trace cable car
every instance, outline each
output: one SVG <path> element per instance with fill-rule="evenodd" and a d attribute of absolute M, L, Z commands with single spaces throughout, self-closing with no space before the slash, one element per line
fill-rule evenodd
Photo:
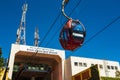
<path fill-rule="evenodd" d="M 85 29 L 83 25 L 80 21 L 76 20 L 75 20 L 69 19 L 71 20 L 68 20 L 62 29 L 60 33 L 59 40 L 60 42 L 62 47 L 66 50 L 72 50 L 72 51 L 81 46 L 83 45 L 81 44 L 83 44 L 86 33 Z"/>
<path fill-rule="evenodd" d="M 66 23 L 63 27 L 60 33 L 59 40 L 62 47 L 66 50 L 71 50 L 72 51 L 79 47 L 81 47 L 84 41 L 86 33 L 86 31 L 83 24 L 78 20 L 74 20 L 65 14 L 64 9 L 65 4 L 69 3 L 68 2 L 68 0 L 63 0 L 62 3 L 62 13 L 68 20 Z"/>

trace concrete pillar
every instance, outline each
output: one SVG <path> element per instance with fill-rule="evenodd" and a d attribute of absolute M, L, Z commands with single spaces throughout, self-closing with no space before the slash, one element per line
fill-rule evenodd
<path fill-rule="evenodd" d="M 58 63 L 58 70 L 59 74 L 58 75 L 59 79 L 57 80 L 62 80 L 62 63 L 60 63 L 62 62 Z"/>
<path fill-rule="evenodd" d="M 35 77 L 32 77 L 31 80 L 35 80 Z"/>
<path fill-rule="evenodd" d="M 51 73 L 51 80 L 53 80 L 53 70 Z"/>

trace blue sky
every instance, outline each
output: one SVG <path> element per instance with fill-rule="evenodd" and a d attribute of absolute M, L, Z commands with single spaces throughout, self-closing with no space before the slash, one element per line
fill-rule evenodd
<path fill-rule="evenodd" d="M 104 59 L 118 61 L 120 62 L 120 17 L 119 19 L 120 13 L 120 0 L 70 0 L 65 9 L 67 15 L 71 14 L 69 15 L 74 19 L 79 19 L 84 25 L 86 29 L 87 34 L 85 40 L 85 44 L 80 48 L 75 51 L 71 52 L 72 51 L 66 51 L 66 59 L 70 56 L 77 56 L 93 58 Z M 27 45 L 28 45 L 32 46 L 33 44 L 35 27 L 37 26 L 39 29 L 39 34 L 41 43 L 40 47 L 54 48 L 63 50 L 59 42 L 59 35 L 60 31 L 65 23 L 67 19 L 61 14 L 57 19 L 54 25 L 53 24 L 56 18 L 61 12 L 61 4 L 62 0 L 13 0 L 0 0 L 0 46 L 2 47 L 3 57 L 8 58 L 10 51 L 12 42 L 13 43 L 15 43 L 16 39 L 16 31 L 19 26 L 22 12 L 22 5 L 23 5 L 25 1 L 28 3 L 28 9 L 26 17 L 26 39 Z M 106 29 L 98 34 L 94 37 L 93 36 L 107 26 L 108 25 L 109 25 Z M 110 26 L 109 24 L 113 21 L 114 21 Z M 76 7 L 77 3 L 79 5 Z"/>

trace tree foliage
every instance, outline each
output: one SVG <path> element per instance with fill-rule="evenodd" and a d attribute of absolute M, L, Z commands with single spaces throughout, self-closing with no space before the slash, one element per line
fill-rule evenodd
<path fill-rule="evenodd" d="M 106 77 L 101 77 L 101 80 L 120 80 L 120 78 L 116 78 Z"/>
<path fill-rule="evenodd" d="M 2 56 L 2 49 L 0 47 L 0 67 L 3 67 L 4 65 L 4 58 Z"/>
<path fill-rule="evenodd" d="M 116 75 L 116 77 L 120 78 L 120 71 L 117 70 L 115 73 Z"/>

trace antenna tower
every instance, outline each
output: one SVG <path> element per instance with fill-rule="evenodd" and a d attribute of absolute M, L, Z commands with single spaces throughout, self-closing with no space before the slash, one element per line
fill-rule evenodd
<path fill-rule="evenodd" d="M 34 35 L 34 46 L 38 47 L 39 45 L 39 36 L 38 32 L 39 32 L 37 27 L 36 27 Z"/>
<path fill-rule="evenodd" d="M 17 31 L 17 35 L 16 44 L 24 44 L 25 46 L 26 42 L 26 31 L 25 33 L 26 29 L 26 16 L 27 8 L 28 4 L 25 3 L 22 8 L 23 13 L 22 11 L 22 17 L 20 23 L 20 25 Z"/>

